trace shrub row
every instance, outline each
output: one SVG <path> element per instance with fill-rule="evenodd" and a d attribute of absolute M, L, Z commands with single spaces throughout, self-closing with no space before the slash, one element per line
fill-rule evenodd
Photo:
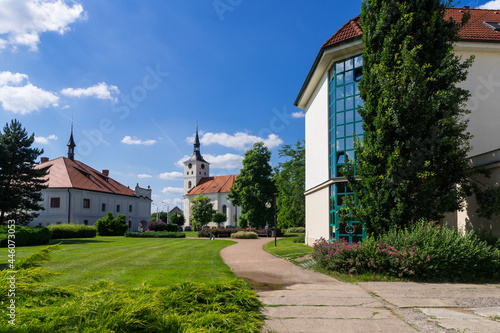
<path fill-rule="evenodd" d="M 95 227 L 91 226 L 75 224 L 58 224 L 54 225 L 50 225 L 46 227 L 51 231 L 52 235 L 51 239 L 75 238 L 91 238 L 96 237 L 97 233 L 97 229 Z"/>
<path fill-rule="evenodd" d="M 292 234 L 301 233 L 305 233 L 305 228 L 303 227 L 294 227 L 286 229 L 285 233 Z"/>
<path fill-rule="evenodd" d="M 215 237 L 231 237 L 232 234 L 237 232 L 241 230 L 239 229 L 209 229 L 205 228 L 207 229 L 202 229 L 198 231 L 198 237 L 210 238 L 212 234 Z"/>
<path fill-rule="evenodd" d="M 173 224 L 168 224 L 162 221 L 153 221 L 148 223 L 148 230 L 153 231 L 168 231 L 173 232 L 177 231 L 177 226 Z"/>
<path fill-rule="evenodd" d="M 16 247 L 22 246 L 39 245 L 46 244 L 50 241 L 51 237 L 51 233 L 49 229 L 45 227 L 34 227 L 22 226 L 16 225 L 15 230 L 15 239 L 13 239 Z M 0 226 L 0 247 L 8 247 L 8 238 L 9 230 L 7 226 Z"/>
<path fill-rule="evenodd" d="M 257 239 L 258 237 L 257 233 L 256 233 L 252 231 L 239 231 L 231 234 L 231 238 L 236 239 Z"/>
<path fill-rule="evenodd" d="M 185 233 L 179 232 L 158 231 L 154 232 L 155 231 L 147 232 L 130 232 L 130 231 L 125 233 L 125 237 L 140 238 L 184 238 L 186 237 Z"/>
<path fill-rule="evenodd" d="M 469 232 L 463 235 L 454 230 L 427 225 L 423 223 L 419 223 L 413 227 L 400 231 L 391 231 L 376 240 L 369 238 L 363 243 L 348 243 L 342 240 L 332 242 L 321 239 L 314 244 L 313 257 L 319 265 L 329 270 L 351 274 L 362 274 L 368 272 L 374 272 L 385 275 L 413 280 L 465 282 L 473 282 L 497 280 L 500 278 L 500 249 L 488 244 L 473 232 Z"/>

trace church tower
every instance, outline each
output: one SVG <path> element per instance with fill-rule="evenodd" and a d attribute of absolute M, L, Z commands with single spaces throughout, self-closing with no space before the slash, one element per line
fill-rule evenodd
<path fill-rule="evenodd" d="M 197 125 L 193 152 L 192 156 L 184 162 L 184 194 L 186 194 L 199 183 L 202 178 L 209 177 L 209 165 L 211 164 L 204 160 L 200 150 L 200 142 L 198 132 L 198 127 Z"/>
<path fill-rule="evenodd" d="M 73 138 L 73 123 L 71 126 L 71 133 L 69 141 L 67 145 L 68 147 L 68 159 L 74 161 L 74 150 L 76 146 L 76 145 Z"/>

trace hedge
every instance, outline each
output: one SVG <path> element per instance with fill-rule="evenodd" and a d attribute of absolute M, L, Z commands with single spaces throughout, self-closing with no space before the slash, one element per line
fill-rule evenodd
<path fill-rule="evenodd" d="M 252 231 L 238 231 L 238 232 L 231 234 L 231 238 L 236 239 L 257 239 L 258 237 L 257 233 L 256 233 Z"/>
<path fill-rule="evenodd" d="M 130 231 L 125 233 L 125 237 L 140 238 L 184 238 L 186 237 L 185 233 L 179 232 L 169 232 L 165 231 L 155 232 L 132 232 Z"/>
<path fill-rule="evenodd" d="M 54 225 L 50 225 L 46 227 L 51 231 L 52 235 L 51 239 L 75 238 L 91 238 L 96 237 L 97 233 L 97 229 L 92 226 L 83 225 L 79 224 L 58 224 Z"/>
<path fill-rule="evenodd" d="M 46 244 L 50 241 L 51 237 L 51 233 L 49 229 L 45 227 L 34 227 L 22 226 L 16 225 L 15 230 L 15 239 L 13 239 L 16 247 L 22 246 L 39 245 Z M 9 230 L 7 226 L 0 226 L 0 247 L 8 247 L 8 230 Z"/>

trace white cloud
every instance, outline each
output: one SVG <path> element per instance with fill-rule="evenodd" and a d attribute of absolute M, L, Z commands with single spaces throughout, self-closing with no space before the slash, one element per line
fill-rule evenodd
<path fill-rule="evenodd" d="M 242 169 L 242 162 L 244 158 L 243 156 L 234 154 L 228 154 L 223 155 L 213 155 L 207 154 L 203 155 L 204 159 L 210 163 L 210 168 L 231 169 Z"/>
<path fill-rule="evenodd" d="M 65 88 L 60 92 L 64 95 L 74 97 L 94 97 L 100 99 L 106 100 L 117 101 L 117 98 L 112 95 L 119 94 L 119 89 L 115 86 L 106 84 L 104 81 L 98 84 L 87 88 Z"/>
<path fill-rule="evenodd" d="M 143 178 L 152 178 L 152 176 L 147 174 L 141 174 L 137 175 L 137 177 L 142 179 Z"/>
<path fill-rule="evenodd" d="M 210 163 L 210 167 L 216 169 L 242 169 L 242 162 L 244 157 L 240 155 L 227 153 L 229 154 L 219 155 L 203 154 L 203 158 Z M 181 167 L 185 167 L 183 162 L 190 158 L 185 154 L 181 159 L 176 162 L 175 165 Z"/>
<path fill-rule="evenodd" d="M 166 187 L 164 188 L 163 188 L 161 192 L 165 194 L 174 195 L 180 195 L 184 194 L 184 189 L 182 188 Z"/>
<path fill-rule="evenodd" d="M 0 72 L 0 101 L 2 104 L 3 109 L 24 115 L 50 106 L 58 106 L 59 97 L 50 92 L 37 87 L 30 83 L 26 74 L 16 73 L 12 73 L 8 71 Z"/>
<path fill-rule="evenodd" d="M 500 9 L 500 0 L 495 0 L 485 3 L 485 4 L 478 7 L 480 9 Z"/>
<path fill-rule="evenodd" d="M 182 180 L 183 178 L 183 174 L 179 172 L 164 172 L 166 173 L 161 173 L 159 176 L 159 178 L 166 180 Z"/>
<path fill-rule="evenodd" d="M 156 144 L 156 140 L 147 140 L 143 141 L 135 137 L 127 136 L 125 136 L 121 141 L 122 143 L 130 145 L 153 145 L 155 142 Z"/>
<path fill-rule="evenodd" d="M 38 143 L 47 145 L 50 144 L 49 140 L 54 140 L 54 141 L 58 139 L 58 137 L 54 135 L 50 135 L 47 137 L 39 137 L 35 136 L 35 142 Z"/>
<path fill-rule="evenodd" d="M 305 116 L 305 112 L 301 111 L 297 111 L 299 112 L 293 112 L 292 115 L 293 118 L 304 118 Z"/>
<path fill-rule="evenodd" d="M 271 149 L 283 143 L 283 141 L 275 134 L 271 134 L 266 138 L 264 138 L 247 133 L 243 132 L 238 132 L 233 135 L 225 133 L 214 133 L 208 132 L 202 134 L 200 139 L 200 143 L 204 145 L 218 144 L 228 148 L 232 148 L 240 150 L 247 150 L 252 148 L 253 144 L 260 141 L 264 142 L 265 146 Z M 190 143 L 194 142 L 194 136 L 186 138 L 186 142 Z"/>
<path fill-rule="evenodd" d="M 62 0 L 2 0 L 0 14 L 0 50 L 9 47 L 16 50 L 18 46 L 27 46 L 31 51 L 36 51 L 40 42 L 40 34 L 44 32 L 58 32 L 60 35 L 69 30 L 69 25 L 80 19 L 85 19 L 85 13 L 81 4 L 75 3 L 70 7 Z"/>
<path fill-rule="evenodd" d="M 180 207 L 182 204 L 182 199 L 178 198 L 174 198 L 176 199 L 166 199 L 162 201 L 164 203 L 170 206 L 169 208 L 172 209 L 176 206 Z"/>

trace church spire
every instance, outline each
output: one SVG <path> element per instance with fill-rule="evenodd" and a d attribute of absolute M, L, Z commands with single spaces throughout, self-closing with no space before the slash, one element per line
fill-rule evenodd
<path fill-rule="evenodd" d="M 74 161 L 74 149 L 76 146 L 76 145 L 73 138 L 73 122 L 71 125 L 71 133 L 69 141 L 67 145 L 68 147 L 68 159 Z"/>
<path fill-rule="evenodd" d="M 194 145 L 194 149 L 193 153 L 198 155 L 199 153 L 200 155 L 200 144 L 198 132 L 198 125 L 196 125 L 196 133 Z"/>

